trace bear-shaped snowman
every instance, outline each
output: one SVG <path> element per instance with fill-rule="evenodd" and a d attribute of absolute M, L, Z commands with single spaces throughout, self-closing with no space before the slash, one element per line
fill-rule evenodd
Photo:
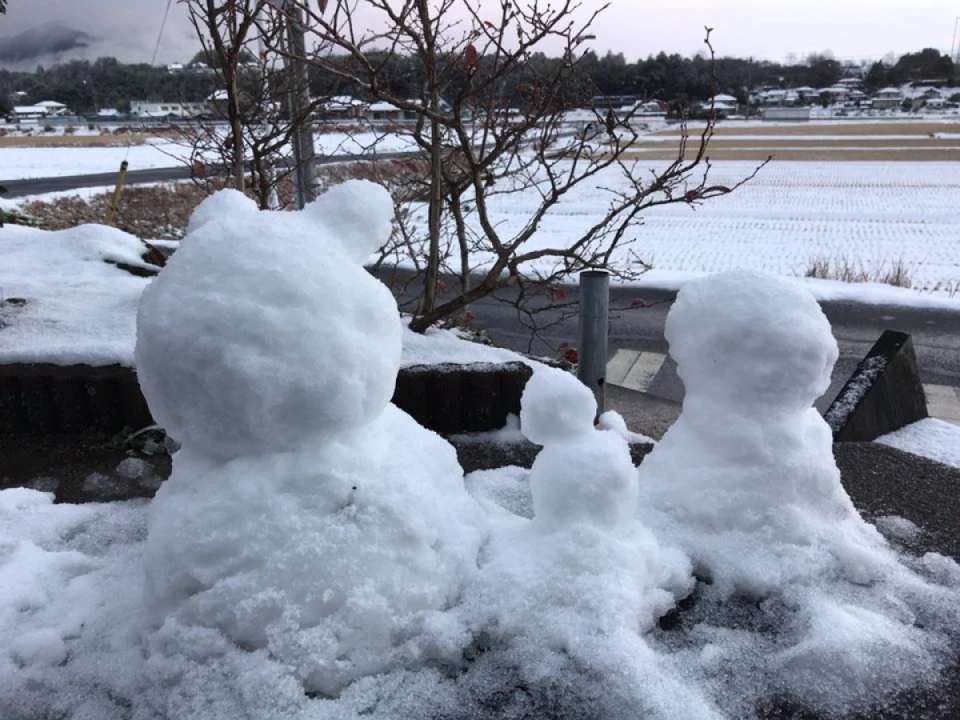
<path fill-rule="evenodd" d="M 393 202 L 383 187 L 362 180 L 335 186 L 299 213 L 261 211 L 241 193 L 223 190 L 198 206 L 180 248 L 144 293 L 139 310 L 136 358 L 140 383 L 155 418 L 182 447 L 174 457 L 172 477 L 160 489 L 150 511 L 145 561 L 147 610 L 156 626 L 212 629 L 251 651 L 264 651 L 291 670 L 307 692 L 333 695 L 354 680 L 424 655 L 421 630 L 455 601 L 483 537 L 482 512 L 466 490 L 453 447 L 390 404 L 400 362 L 402 327 L 396 303 L 387 288 L 365 270 L 362 263 L 390 237 Z"/>

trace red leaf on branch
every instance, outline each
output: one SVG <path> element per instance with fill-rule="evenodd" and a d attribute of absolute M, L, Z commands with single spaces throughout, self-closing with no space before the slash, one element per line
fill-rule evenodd
<path fill-rule="evenodd" d="M 635 298 L 631 303 L 629 307 L 631 309 L 642 308 L 646 308 L 650 305 L 642 298 Z"/>
<path fill-rule="evenodd" d="M 471 43 L 466 48 L 464 52 L 463 61 L 465 68 L 470 69 L 476 68 L 479 59 L 478 52 L 475 46 Z"/>
<path fill-rule="evenodd" d="M 466 326 L 472 323 L 476 318 L 475 314 L 468 310 L 465 313 L 463 317 L 462 324 Z"/>
<path fill-rule="evenodd" d="M 327 4 L 327 0 L 317 0 L 318 8 L 321 15 L 326 11 Z"/>
<path fill-rule="evenodd" d="M 578 364 L 578 352 L 575 348 L 570 348 L 563 352 L 562 357 L 564 359 L 572 364 Z"/>
<path fill-rule="evenodd" d="M 567 299 L 567 295 L 566 291 L 562 288 L 558 287 L 550 287 L 549 290 L 554 300 L 562 301 Z"/>
<path fill-rule="evenodd" d="M 437 280 L 436 287 L 437 291 L 442 293 L 447 291 L 449 286 L 441 280 Z"/>

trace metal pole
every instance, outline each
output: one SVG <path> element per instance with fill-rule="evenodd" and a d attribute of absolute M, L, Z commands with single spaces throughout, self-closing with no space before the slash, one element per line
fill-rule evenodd
<path fill-rule="evenodd" d="M 591 271 L 580 272 L 578 378 L 592 391 L 596 399 L 599 413 L 604 413 L 605 395 L 605 380 L 607 360 L 609 297 L 609 273 L 605 271 Z"/>
<path fill-rule="evenodd" d="M 284 7 L 286 18 L 288 49 L 288 67 L 291 86 L 289 97 L 291 120 L 295 125 L 292 137 L 296 167 L 297 193 L 298 206 L 301 210 L 304 205 L 316 198 L 315 153 L 312 121 L 309 114 L 310 104 L 309 74 L 306 62 L 305 34 L 301 8 L 291 2 L 285 2 Z"/>

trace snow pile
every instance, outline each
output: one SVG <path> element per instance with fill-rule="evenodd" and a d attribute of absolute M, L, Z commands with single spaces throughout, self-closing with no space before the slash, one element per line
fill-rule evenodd
<path fill-rule="evenodd" d="M 960 468 L 960 427 L 934 418 L 927 418 L 876 439 L 877 442 L 954 467 Z"/>
<path fill-rule="evenodd" d="M 25 227 L 8 225 L 0 229 L 0 363 L 30 362 L 77 363 L 100 365 L 118 362 L 132 366 L 136 309 L 140 294 L 149 281 L 116 267 L 117 263 L 157 271 L 140 258 L 147 249 L 142 241 L 117 229 L 96 225 L 84 225 L 61 231 L 51 232 Z"/>
<path fill-rule="evenodd" d="M 669 317 L 667 335 L 688 391 L 682 417 L 637 470 L 615 416 L 596 429 L 594 396 L 568 373 L 537 366 L 522 399 L 520 431 L 543 448 L 530 471 L 512 468 L 463 476 L 452 447 L 388 403 L 400 362 L 401 325 L 395 302 L 359 262 L 389 231 L 391 206 L 384 190 L 363 181 L 340 185 L 300 213 L 262 213 L 232 191 L 213 196 L 198 210 L 183 248 L 142 297 L 137 358 L 145 393 L 157 417 L 181 443 L 171 476 L 151 503 L 54 507 L 50 496 L 33 490 L 0 491 L 0 718 L 64 717 L 73 720 L 420 718 L 713 718 L 775 716 L 781 702 L 819 716 L 856 710 L 868 714 L 904 688 L 935 685 L 960 633 L 960 565 L 942 554 L 900 557 L 857 515 L 839 482 L 827 426 L 810 407 L 829 379 L 837 348 L 817 304 L 793 283 L 752 274 L 721 275 L 685 287 Z M 148 466 L 127 462 L 116 471 L 130 482 L 149 477 Z M 887 529 L 906 535 L 909 527 L 888 521 Z"/>
<path fill-rule="evenodd" d="M 233 660 L 216 661 L 228 641 L 269 658 L 293 696 L 306 692 L 335 695 L 352 682 L 443 651 L 429 645 L 432 618 L 455 602 L 481 540 L 479 507 L 466 491 L 453 448 L 389 403 L 400 361 L 400 320 L 390 291 L 365 271 L 360 262 L 389 237 L 393 206 L 385 189 L 359 180 L 335 187 L 301 213 L 262 213 L 238 192 L 219 192 L 197 208 L 182 248 L 143 296 L 138 323 L 137 365 L 143 391 L 157 420 L 181 443 L 172 475 L 154 499 L 146 548 L 146 605 L 157 627 L 152 661 L 163 683 L 184 672 L 182 657 L 229 677 Z M 192 690 L 166 707 L 169 716 L 183 716 L 195 700 Z"/>

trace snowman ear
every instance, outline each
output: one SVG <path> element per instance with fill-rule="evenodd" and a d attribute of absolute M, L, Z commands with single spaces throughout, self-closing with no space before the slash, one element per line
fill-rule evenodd
<path fill-rule="evenodd" d="M 566 441 L 593 432 L 597 404 L 592 392 L 573 375 L 555 368 L 537 368 L 525 387 L 521 400 L 521 433 L 532 442 L 542 445 Z"/>
<path fill-rule="evenodd" d="M 258 212 L 258 208 L 255 202 L 240 192 L 232 189 L 225 189 L 212 194 L 201 202 L 194 211 L 188 223 L 187 234 L 193 233 L 201 227 L 215 220 L 247 213 Z"/>
<path fill-rule="evenodd" d="M 384 186 L 365 180 L 351 180 L 331 188 L 305 208 L 305 212 L 322 222 L 331 232 L 332 238 L 339 242 L 344 253 L 357 262 L 363 263 L 379 248 L 386 244 L 390 237 L 395 210 L 392 198 Z"/>

